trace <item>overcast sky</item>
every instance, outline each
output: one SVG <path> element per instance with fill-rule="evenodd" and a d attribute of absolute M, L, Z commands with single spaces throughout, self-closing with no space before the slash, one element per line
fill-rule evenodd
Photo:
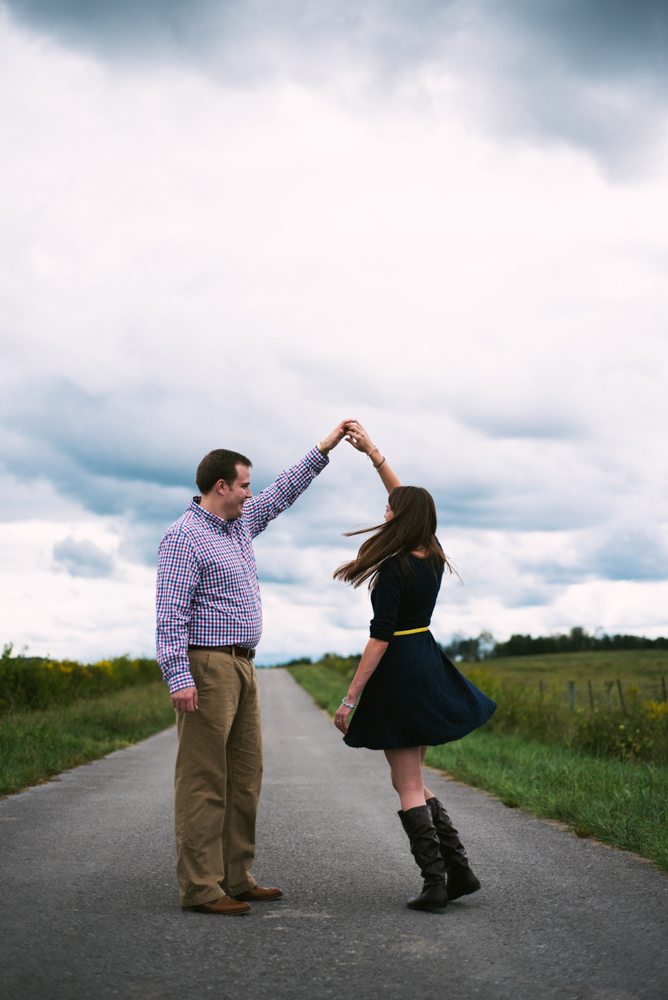
<path fill-rule="evenodd" d="M 124 652 L 152 654 L 155 562 L 158 539 L 195 493 L 194 471 L 205 451 L 228 446 L 251 456 L 256 490 L 298 459 L 344 417 L 360 418 L 404 482 L 425 485 L 437 499 L 442 543 L 459 568 L 464 583 L 445 581 L 432 627 L 437 639 L 489 630 L 497 637 L 583 627 L 655 635 L 668 633 L 667 401 L 668 209 L 668 4 L 663 0 L 505 0 L 349 2 L 178 0 L 14 0 L 1 7 L 0 316 L 3 360 L 0 377 L 0 638 L 36 653 L 92 659 Z M 368 460 L 343 443 L 309 491 L 256 542 L 266 616 L 260 662 L 362 648 L 368 631 L 368 596 L 331 582 L 332 571 L 355 547 L 341 532 L 382 517 L 384 494 Z"/>

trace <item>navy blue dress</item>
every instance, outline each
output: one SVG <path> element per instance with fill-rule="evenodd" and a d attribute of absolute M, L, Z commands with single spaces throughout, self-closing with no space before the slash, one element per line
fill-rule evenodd
<path fill-rule="evenodd" d="M 374 613 L 370 628 L 370 636 L 390 643 L 364 689 L 343 740 L 350 746 L 377 749 L 391 749 L 425 745 L 434 746 L 457 740 L 484 724 L 496 710 L 496 704 L 465 678 L 442 652 L 429 631 L 395 636 L 395 632 L 428 626 L 441 584 L 442 570 L 436 571 L 428 560 L 409 555 L 410 572 L 399 557 L 392 557 L 384 562 L 371 597 Z"/>

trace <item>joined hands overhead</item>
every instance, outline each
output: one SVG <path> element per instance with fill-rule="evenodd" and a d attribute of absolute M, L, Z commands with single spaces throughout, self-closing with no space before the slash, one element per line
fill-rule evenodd
<path fill-rule="evenodd" d="M 360 451 L 368 455 L 375 449 L 368 433 L 356 419 L 347 419 L 342 421 L 330 434 L 319 443 L 319 449 L 325 453 L 335 448 L 343 438 Z"/>
<path fill-rule="evenodd" d="M 346 431 L 346 440 L 358 450 L 368 455 L 376 449 L 372 442 L 368 433 L 357 420 L 351 420 L 347 422 Z"/>
<path fill-rule="evenodd" d="M 340 422 L 334 430 L 318 444 L 318 449 L 325 454 L 337 446 L 346 434 L 348 430 L 349 425 L 357 423 L 349 418 Z"/>

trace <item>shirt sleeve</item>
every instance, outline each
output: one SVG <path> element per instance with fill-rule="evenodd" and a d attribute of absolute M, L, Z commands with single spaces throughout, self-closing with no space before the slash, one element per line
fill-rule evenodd
<path fill-rule="evenodd" d="M 199 564 L 191 543 L 187 536 L 178 531 L 165 536 L 160 546 L 158 563 L 156 604 L 157 616 L 156 644 L 158 661 L 171 693 L 187 687 L 196 686 L 191 674 L 187 653 L 191 607 L 200 576 Z"/>
<path fill-rule="evenodd" d="M 280 474 L 272 485 L 245 502 L 243 509 L 243 517 L 253 538 L 266 528 L 268 523 L 293 504 L 296 499 L 303 493 L 317 475 L 325 468 L 330 460 L 315 447 L 298 463 Z"/>
<path fill-rule="evenodd" d="M 402 590 L 402 577 L 396 564 L 382 567 L 375 589 L 375 595 L 374 616 L 370 624 L 370 637 L 379 640 L 389 642 L 395 633 Z"/>

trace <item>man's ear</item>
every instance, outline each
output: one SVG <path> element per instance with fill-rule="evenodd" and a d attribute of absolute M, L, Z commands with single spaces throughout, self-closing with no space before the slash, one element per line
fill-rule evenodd
<path fill-rule="evenodd" d="M 224 493 L 226 486 L 229 490 L 229 488 L 227 484 L 226 481 L 221 479 L 216 484 L 215 488 L 218 493 L 222 495 Z"/>

